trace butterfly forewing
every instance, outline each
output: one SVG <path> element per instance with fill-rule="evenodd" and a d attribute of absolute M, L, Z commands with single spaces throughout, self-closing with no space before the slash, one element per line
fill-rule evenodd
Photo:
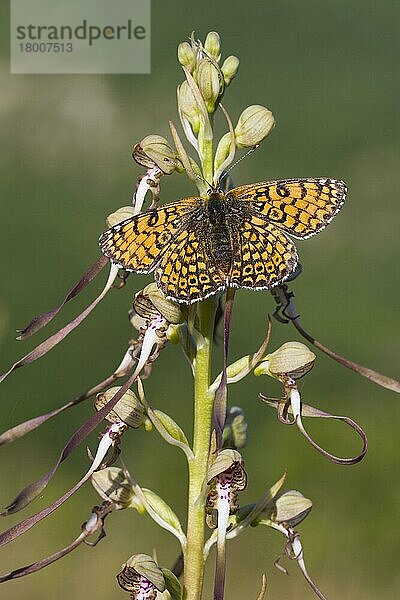
<path fill-rule="evenodd" d="M 253 212 L 264 217 L 266 221 L 274 224 L 294 237 L 304 239 L 317 233 L 331 221 L 343 205 L 347 189 L 343 181 L 326 178 L 309 178 L 307 179 L 291 179 L 257 183 L 234 188 L 229 193 L 238 200 L 246 203 Z"/>
<path fill-rule="evenodd" d="M 152 271 L 158 263 L 164 253 L 177 236 L 186 227 L 186 221 L 196 209 L 199 198 L 186 198 L 179 201 L 167 204 L 157 209 L 146 212 L 123 221 L 104 232 L 100 237 L 99 242 L 102 252 L 116 264 L 125 270 L 147 273 Z"/>

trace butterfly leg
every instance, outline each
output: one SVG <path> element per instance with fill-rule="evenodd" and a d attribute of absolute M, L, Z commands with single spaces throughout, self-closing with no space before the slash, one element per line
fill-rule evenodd
<path fill-rule="evenodd" d="M 277 304 L 277 306 L 273 314 L 276 320 L 282 323 L 286 324 L 293 320 L 298 319 L 300 315 L 298 315 L 293 302 L 294 293 L 289 290 L 287 284 L 282 284 L 272 289 L 271 292 Z"/>
<path fill-rule="evenodd" d="M 119 289 L 123 288 L 126 284 L 126 281 L 130 273 L 123 269 L 119 271 L 117 276 L 119 280 L 119 282 L 112 285 L 113 288 Z"/>

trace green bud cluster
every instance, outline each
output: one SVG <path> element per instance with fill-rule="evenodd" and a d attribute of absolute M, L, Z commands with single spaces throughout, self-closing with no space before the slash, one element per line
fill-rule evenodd
<path fill-rule="evenodd" d="M 190 43 L 184 42 L 178 45 L 178 59 L 186 73 L 190 74 L 198 88 L 207 110 L 210 114 L 214 112 L 226 88 L 237 73 L 239 65 L 239 59 L 234 56 L 229 56 L 220 68 L 219 64 L 221 57 L 221 41 L 218 32 L 211 31 L 207 34 L 204 44 L 191 37 Z M 187 83 L 183 82 L 178 91 L 178 102 L 180 110 L 188 119 L 196 135 L 199 131 L 200 120 L 202 108 Z"/>

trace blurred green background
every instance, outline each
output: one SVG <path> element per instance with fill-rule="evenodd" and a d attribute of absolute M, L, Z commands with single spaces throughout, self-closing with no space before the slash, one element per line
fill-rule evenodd
<path fill-rule="evenodd" d="M 97 239 L 107 214 L 128 203 L 139 171 L 130 160 L 131 146 L 150 132 L 168 136 L 167 119 L 176 119 L 175 90 L 182 77 L 176 58 L 176 46 L 194 30 L 201 39 L 211 28 L 221 33 L 224 57 L 232 52 L 241 58 L 240 74 L 229 89 L 224 102 L 234 120 L 249 103 L 268 105 L 276 116 L 277 128 L 259 150 L 234 169 L 235 184 L 285 177 L 324 176 L 342 178 L 349 184 L 348 205 L 324 234 L 297 244 L 305 272 L 292 286 L 304 325 L 327 345 L 359 362 L 398 377 L 399 210 L 399 2 L 387 0 L 315 0 L 245 3 L 236 0 L 194 3 L 152 1 L 152 74 L 147 76 L 20 76 L 8 74 L 8 12 L 2 6 L 0 124 L 3 150 L 1 154 L 1 265 L 0 319 L 1 371 L 81 310 L 100 289 L 104 275 L 64 311 L 46 332 L 27 342 L 14 342 L 15 330 L 25 325 L 32 316 L 55 305 L 98 255 Z M 314 509 L 300 528 L 308 568 L 328 599 L 392 599 L 400 595 L 398 526 L 400 509 L 398 433 L 400 412 L 398 398 L 319 354 L 315 369 L 302 383 L 303 401 L 336 413 L 350 415 L 366 429 L 370 449 L 363 463 L 350 468 L 331 464 L 309 447 L 294 428 L 285 428 L 258 398 L 258 392 L 275 395 L 279 388 L 265 379 L 251 377 L 230 389 L 230 401 L 245 408 L 249 422 L 249 446 L 243 451 L 250 483 L 241 502 L 253 501 L 287 469 L 287 489 L 296 488 L 314 500 Z M 126 317 L 133 296 L 150 278 L 131 276 L 124 290 L 113 292 L 75 333 L 44 359 L 13 374 L 1 387 L 1 430 L 60 405 L 109 374 L 117 364 L 133 332 Z M 107 538 L 94 550 L 84 547 L 39 574 L 3 586 L 0 597 L 18 599 L 87 597 L 99 600 L 125 597 L 114 580 L 121 563 L 133 553 L 157 551 L 160 562 L 169 567 L 179 551 L 175 539 L 132 511 L 120 511 L 107 519 Z M 292 562 L 288 578 L 272 566 L 285 541 L 277 533 L 261 528 L 249 531 L 228 546 L 227 596 L 231 600 L 257 597 L 262 572 L 267 572 L 270 599 L 289 600 L 314 597 Z M 47 470 L 71 433 L 92 413 L 90 401 L 10 446 L 1 448 L 1 505 L 7 504 L 21 488 Z M 186 473 L 183 457 L 153 434 L 136 431 L 123 437 L 123 458 L 140 484 L 162 494 L 184 521 Z M 60 548 L 73 540 L 97 498 L 89 484 L 46 521 L 2 551 L 1 572 L 27 564 Z M 170 346 L 163 351 L 145 388 L 151 404 L 173 415 L 190 435 L 192 419 L 191 377 L 178 347 Z M 275 306 L 269 293 L 238 292 L 232 333 L 231 360 L 256 349 L 263 335 L 267 315 Z M 21 517 L 51 503 L 79 478 L 88 465 L 84 445 L 64 464 L 47 490 Z M 310 428 L 322 445 L 342 455 L 358 451 L 358 441 L 339 422 L 311 423 Z M 174 176 L 163 180 L 162 201 L 194 192 L 186 178 Z M 271 348 L 298 336 L 292 328 L 274 322 Z M 204 598 L 211 598 L 212 556 Z M 3 529 L 20 519 L 2 520 Z M 96 437 L 92 434 L 88 444 L 95 449 Z"/>

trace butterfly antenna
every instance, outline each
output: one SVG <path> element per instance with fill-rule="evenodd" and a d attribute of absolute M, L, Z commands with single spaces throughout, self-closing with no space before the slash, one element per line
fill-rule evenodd
<path fill-rule="evenodd" d="M 229 175 L 230 171 L 232 171 L 234 167 L 235 167 L 244 159 L 258 148 L 260 144 L 256 144 L 256 145 L 249 149 L 246 153 L 233 163 L 230 167 L 226 169 L 220 179 L 219 184 L 222 180 Z"/>
<path fill-rule="evenodd" d="M 208 188 L 213 188 L 214 186 L 209 183 L 205 178 L 195 172 L 190 168 L 185 169 L 190 172 L 193 176 L 207 184 L 210 187 Z"/>

